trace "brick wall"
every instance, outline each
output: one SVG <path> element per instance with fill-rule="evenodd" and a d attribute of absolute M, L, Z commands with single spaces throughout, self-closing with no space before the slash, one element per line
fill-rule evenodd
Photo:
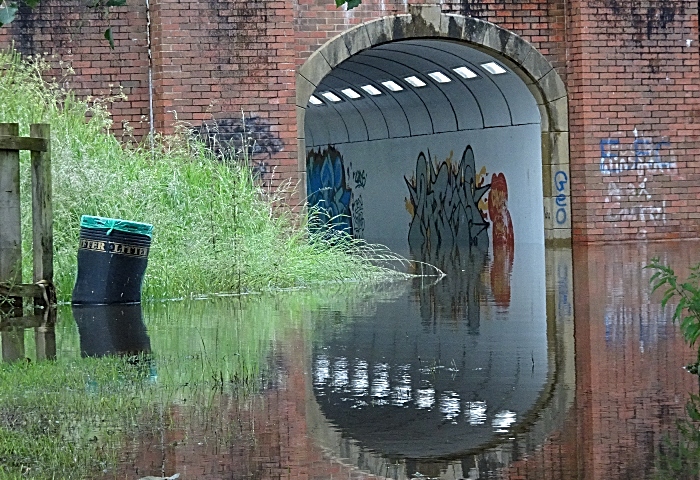
<path fill-rule="evenodd" d="M 117 101 L 110 106 L 117 135 L 121 136 L 123 122 L 127 122 L 134 130 L 134 135 L 139 138 L 148 132 L 148 98 L 147 11 L 144 2 L 130 2 L 128 7 L 113 8 L 109 18 L 103 17 L 100 13 L 87 7 L 85 2 L 78 0 L 68 0 L 64 2 L 45 1 L 33 10 L 22 7 L 15 21 L 8 26 L 0 28 L 0 48 L 6 48 L 12 45 L 24 55 L 47 55 L 55 69 L 48 74 L 61 79 L 61 69 L 57 62 L 62 61 L 71 64 L 76 74 L 64 78 L 66 86 L 74 90 L 76 94 L 83 97 L 88 95 L 106 97 L 121 91 L 128 97 L 128 101 Z M 108 42 L 103 37 L 105 30 L 110 23 L 116 41 L 114 50 L 110 50 Z"/>
<path fill-rule="evenodd" d="M 153 26 L 152 30 L 155 127 L 159 131 L 170 133 L 176 120 L 205 132 L 221 131 L 232 135 L 234 143 L 240 147 L 237 131 L 244 113 L 248 119 L 247 126 L 254 125 L 258 134 L 253 136 L 259 147 L 253 158 L 262 175 L 273 185 L 278 185 L 282 179 L 296 175 L 297 165 L 294 70 L 293 57 L 294 45 L 292 4 L 276 0 L 226 2 L 221 0 L 195 1 L 155 0 L 152 5 Z"/>
<path fill-rule="evenodd" d="M 697 120 L 699 99 L 697 5 L 680 1 L 647 1 L 610 1 L 572 2 L 569 17 L 568 45 L 570 49 L 567 75 L 570 100 L 571 166 L 573 203 L 574 240 L 585 241 L 646 238 L 650 239 L 697 236 L 699 212 L 697 146 L 700 125 Z"/>

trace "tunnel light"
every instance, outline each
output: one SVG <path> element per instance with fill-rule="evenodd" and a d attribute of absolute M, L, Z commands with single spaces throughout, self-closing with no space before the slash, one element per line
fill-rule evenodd
<path fill-rule="evenodd" d="M 368 93 L 370 95 L 374 96 L 381 95 L 381 91 L 377 89 L 377 88 L 370 84 L 361 87 L 361 89 Z"/>
<path fill-rule="evenodd" d="M 322 105 L 323 103 L 320 99 L 313 95 L 311 95 L 309 99 L 309 103 L 313 105 Z"/>
<path fill-rule="evenodd" d="M 324 92 L 320 94 L 328 100 L 335 103 L 340 102 L 342 99 L 336 95 L 332 92 L 328 91 L 329 92 Z"/>
<path fill-rule="evenodd" d="M 447 83 L 451 81 L 452 80 L 443 73 L 439 71 L 435 71 L 427 74 L 434 80 L 439 83 Z"/>
<path fill-rule="evenodd" d="M 467 67 L 461 66 L 463 67 L 458 67 L 453 69 L 453 71 L 462 77 L 462 78 L 469 79 L 478 77 L 478 75 Z"/>
<path fill-rule="evenodd" d="M 383 85 L 388 89 L 393 92 L 397 92 L 403 90 L 403 87 L 402 87 L 395 82 L 390 80 L 382 82 L 382 86 Z"/>
<path fill-rule="evenodd" d="M 356 99 L 361 97 L 361 95 L 357 92 L 351 88 L 346 88 L 340 91 L 346 96 L 351 99 Z"/>
<path fill-rule="evenodd" d="M 481 64 L 482 69 L 483 68 L 490 73 L 494 75 L 502 74 L 507 72 L 502 66 L 495 62 L 488 62 L 490 63 Z"/>
<path fill-rule="evenodd" d="M 415 76 L 410 76 L 404 78 L 405 81 L 414 87 L 418 88 L 426 86 L 426 83 L 422 81 L 422 80 Z"/>

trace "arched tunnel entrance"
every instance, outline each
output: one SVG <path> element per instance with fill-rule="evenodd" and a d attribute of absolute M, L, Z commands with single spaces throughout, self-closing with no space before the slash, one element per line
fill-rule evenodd
<path fill-rule="evenodd" d="M 300 167 L 306 174 L 307 202 L 326 208 L 335 225 L 369 241 L 384 244 L 397 251 L 421 249 L 426 253 L 458 244 L 487 249 L 516 242 L 542 244 L 547 240 L 571 240 L 566 96 L 563 84 L 552 66 L 526 42 L 492 24 L 470 18 L 439 14 L 425 7 L 416 12 L 364 24 L 331 41 L 312 56 L 300 70 L 297 102 L 300 132 Z"/>
<path fill-rule="evenodd" d="M 411 474 L 419 463 L 441 470 L 454 463 L 463 472 L 471 468 L 466 458 L 504 454 L 499 442 L 507 429 L 540 438 L 559 428 L 572 401 L 573 313 L 571 308 L 570 251 L 545 250 L 545 244 L 571 240 L 567 100 L 563 83 L 551 65 L 524 40 L 494 25 L 472 18 L 441 14 L 438 7 L 417 7 L 411 13 L 369 22 L 336 37 L 311 56 L 296 76 L 300 168 L 306 175 L 307 203 L 325 208 L 335 227 L 437 265 L 448 275 L 432 286 L 416 280 L 407 295 L 385 303 L 364 321 L 349 322 L 313 351 L 314 384 L 308 388 L 319 409 L 315 424 L 320 437 L 335 429 L 368 451 L 379 452 L 379 463 L 401 459 Z M 344 459 L 353 449 L 335 439 Z"/>

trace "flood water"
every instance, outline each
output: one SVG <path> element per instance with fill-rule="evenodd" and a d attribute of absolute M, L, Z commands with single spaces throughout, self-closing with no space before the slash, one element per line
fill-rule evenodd
<path fill-rule="evenodd" d="M 55 334 L 56 356 L 152 353 L 151 381 L 205 385 L 199 390 L 178 389 L 162 406 L 162 417 L 123 445 L 119 470 L 107 472 L 105 478 L 137 479 L 146 475 L 181 475 L 180 479 L 482 479 L 597 479 L 682 478 L 667 467 L 682 436 L 676 424 L 684 420 L 690 393 L 698 394 L 698 379 L 682 368 L 696 357 L 671 320 L 673 304 L 662 309 L 659 294 L 652 295 L 646 265 L 656 255 L 684 276 L 690 264 L 700 262 L 700 242 L 674 242 L 547 249 L 517 244 L 515 258 L 497 265 L 487 256 L 454 253 L 439 262 L 447 274 L 444 279 L 420 278 L 379 285 L 330 285 L 304 291 L 138 306 L 113 311 L 62 308 Z M 3 336 L 3 347 L 12 350 L 10 336 Z M 248 373 L 253 381 L 239 382 Z"/>

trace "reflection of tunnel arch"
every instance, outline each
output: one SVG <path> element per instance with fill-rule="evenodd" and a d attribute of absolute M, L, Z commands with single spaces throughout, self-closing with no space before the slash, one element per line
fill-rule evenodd
<path fill-rule="evenodd" d="M 569 189 L 568 182 L 554 185 L 551 178 L 560 171 L 569 179 L 567 98 L 564 85 L 552 66 L 530 45 L 515 35 L 492 24 L 474 18 L 441 14 L 439 7 L 412 7 L 412 14 L 383 18 L 360 25 L 336 37 L 310 56 L 297 75 L 297 111 L 300 152 L 300 171 L 306 171 L 306 155 L 311 149 L 329 145 L 344 145 L 355 150 L 378 141 L 396 139 L 418 142 L 430 136 L 441 135 L 440 139 L 471 138 L 491 135 L 491 142 L 507 144 L 508 140 L 495 136 L 497 129 L 527 128 L 532 144 L 523 148 L 535 152 L 542 193 L 533 210 L 534 225 L 542 225 L 545 239 L 571 239 Z M 342 101 L 335 103 L 322 98 L 324 105 L 310 105 L 309 98 L 328 91 L 338 94 Z M 490 75 L 482 65 L 493 61 L 505 67 L 507 75 Z M 434 81 L 426 75 L 437 70 L 447 73 L 453 80 L 447 84 Z M 404 79 L 412 74 L 426 83 L 427 87 L 417 88 L 408 86 Z M 392 80 L 405 86 L 403 91 L 392 92 L 381 85 L 384 80 Z M 478 75 L 473 79 L 460 77 L 453 69 L 463 65 Z M 357 89 L 366 84 L 378 85 L 383 95 L 374 96 Z M 355 101 L 345 97 L 341 91 L 350 86 L 363 96 Z M 472 140 L 465 140 L 463 146 L 454 145 L 456 158 Z M 477 168 L 484 155 L 476 148 Z M 440 154 L 438 160 L 443 161 L 447 155 Z M 348 189 L 352 179 L 346 178 Z"/>
<path fill-rule="evenodd" d="M 442 301 L 431 303 L 422 298 L 413 307 L 399 297 L 372 304 L 372 310 L 347 323 L 319 325 L 318 333 L 320 340 L 310 352 L 310 373 L 307 377 L 307 413 L 310 436 L 333 458 L 340 458 L 380 477 L 402 479 L 415 478 L 414 471 L 435 478 L 478 478 L 467 473 L 471 469 L 493 472 L 530 453 L 564 430 L 574 399 L 575 377 L 573 339 L 573 315 L 561 294 L 569 295 L 570 251 L 548 249 L 547 272 L 559 271 L 562 275 L 547 275 L 546 322 L 546 343 L 539 346 L 536 339 L 526 337 L 533 324 L 524 312 L 528 311 L 541 321 L 545 306 L 511 305 L 508 330 L 493 329 L 497 320 L 470 300 L 457 302 L 470 312 L 460 312 L 457 323 L 453 323 L 453 313 L 442 295 L 453 296 L 459 291 L 469 291 L 484 279 L 477 273 L 463 277 L 448 273 L 446 279 L 432 286 L 414 285 L 414 294 L 441 297 Z M 433 387 L 433 416 L 443 417 L 431 425 L 418 392 L 427 387 Z M 508 347 L 509 354 L 486 363 L 477 361 L 490 348 Z M 542 283 L 545 271 L 534 272 L 521 280 L 520 289 Z M 493 370 L 478 387 L 478 399 L 468 393 L 483 371 L 481 364 Z M 409 311 L 411 307 L 437 321 L 415 325 Z M 526 354 L 522 363 L 506 357 L 521 348 Z M 521 379 L 513 384 L 514 375 L 506 369 L 519 367 Z M 465 353 L 459 345 L 466 341 L 469 345 L 468 360 L 463 363 Z M 469 314 L 475 307 L 481 311 L 482 321 Z M 542 285 L 520 298 L 534 298 Z M 509 418 L 497 413 L 514 413 L 508 426 L 501 424 Z M 499 331 L 497 347 L 487 346 Z M 456 269 L 473 270 L 463 263 Z M 504 402 L 512 388 L 515 396 Z M 391 323 L 401 324 L 400 329 L 390 328 Z M 370 408 L 378 411 L 365 416 Z M 453 395 L 440 395 L 448 390 Z M 470 343 L 469 337 L 480 340 Z"/>

